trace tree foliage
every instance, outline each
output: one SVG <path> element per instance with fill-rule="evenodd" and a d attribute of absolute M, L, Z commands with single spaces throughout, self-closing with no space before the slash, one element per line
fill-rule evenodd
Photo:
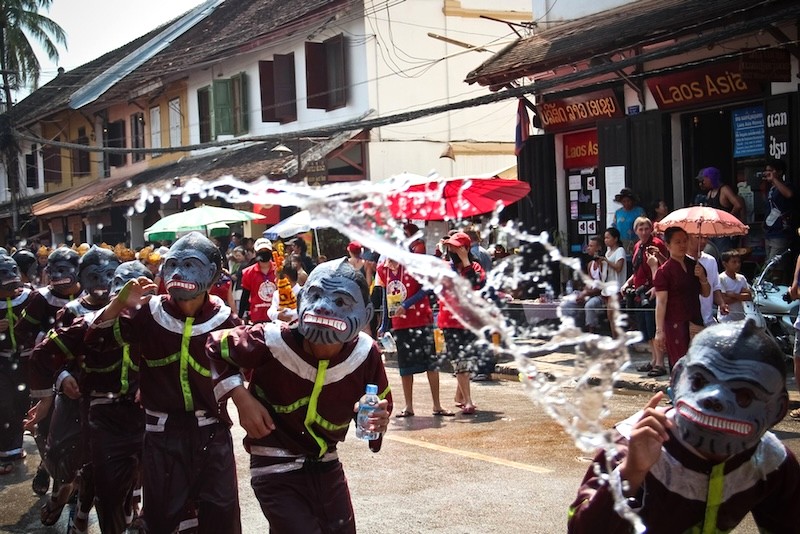
<path fill-rule="evenodd" d="M 29 83 L 36 89 L 39 81 L 41 66 L 32 46 L 29 36 L 39 42 L 50 60 L 57 61 L 59 56 L 57 44 L 66 45 L 66 35 L 63 29 L 54 21 L 38 12 L 51 6 L 53 0 L 0 0 L 0 61 L 2 69 L 3 81 L 6 86 L 6 95 L 12 90 L 17 90 Z"/>

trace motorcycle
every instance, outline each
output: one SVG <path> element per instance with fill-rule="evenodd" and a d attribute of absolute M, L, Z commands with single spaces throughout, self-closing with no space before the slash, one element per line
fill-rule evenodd
<path fill-rule="evenodd" d="M 793 353 L 796 330 L 793 326 L 800 308 L 800 300 L 791 300 L 788 286 L 775 284 L 769 280 L 769 275 L 773 268 L 787 256 L 791 254 L 791 249 L 774 257 L 768 262 L 752 284 L 753 298 L 752 302 L 744 302 L 745 317 L 754 320 L 758 326 L 764 329 L 767 334 L 775 340 L 783 352 L 791 358 Z"/>

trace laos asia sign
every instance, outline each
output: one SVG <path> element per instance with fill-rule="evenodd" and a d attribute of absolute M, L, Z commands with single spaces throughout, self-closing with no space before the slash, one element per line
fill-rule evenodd
<path fill-rule="evenodd" d="M 709 65 L 701 68 L 648 79 L 647 84 L 660 109 L 684 108 L 706 103 L 736 99 L 745 96 L 759 94 L 761 90 L 760 84 L 756 81 L 745 79 L 741 73 L 741 65 L 737 60 L 718 64 Z"/>

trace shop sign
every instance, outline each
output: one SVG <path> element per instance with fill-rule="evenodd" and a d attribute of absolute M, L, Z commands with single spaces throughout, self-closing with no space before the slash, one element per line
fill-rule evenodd
<path fill-rule="evenodd" d="M 740 68 L 742 76 L 749 80 L 754 80 L 772 82 L 791 82 L 791 73 L 790 54 L 788 50 L 783 49 L 771 48 L 772 49 L 754 50 L 743 54 L 740 59 Z"/>
<path fill-rule="evenodd" d="M 596 167 L 598 163 L 598 136 L 596 128 L 587 131 L 563 135 L 564 156 L 563 165 L 565 169 L 582 169 L 592 167 Z"/>
<path fill-rule="evenodd" d="M 319 159 L 307 163 L 304 168 L 304 177 L 307 184 L 312 185 L 321 185 L 327 183 L 328 180 L 326 163 L 324 159 Z"/>
<path fill-rule="evenodd" d="M 732 113 L 732 125 L 734 140 L 734 157 L 737 158 L 751 156 L 760 156 L 764 154 L 765 150 L 765 144 L 764 140 L 765 128 L 764 111 L 763 107 L 759 105 L 735 110 Z"/>
<path fill-rule="evenodd" d="M 786 94 L 766 100 L 766 125 L 765 140 L 767 153 L 771 158 L 782 159 L 787 163 L 787 168 L 791 168 L 789 158 L 788 148 L 791 143 L 790 112 L 789 105 L 789 99 Z"/>
<path fill-rule="evenodd" d="M 593 125 L 597 120 L 622 117 L 624 112 L 611 89 L 536 104 L 537 114 L 545 130 L 549 131 L 569 129 L 590 124 Z"/>
<path fill-rule="evenodd" d="M 664 109 L 682 108 L 707 103 L 730 100 L 761 93 L 761 88 L 758 82 L 746 79 L 742 76 L 739 61 L 735 60 L 723 63 L 710 65 L 701 68 L 648 79 L 647 84 L 659 108 Z"/>

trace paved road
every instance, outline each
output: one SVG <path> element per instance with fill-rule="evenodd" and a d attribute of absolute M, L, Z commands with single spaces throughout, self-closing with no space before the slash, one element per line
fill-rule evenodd
<path fill-rule="evenodd" d="M 552 533 L 565 531 L 566 510 L 589 463 L 587 455 L 576 449 L 565 433 L 528 399 L 518 383 L 510 380 L 473 384 L 473 396 L 479 408 L 475 416 L 433 417 L 425 378 L 420 374 L 416 384 L 415 418 L 393 420 L 382 452 L 374 454 L 351 433 L 339 449 L 350 483 L 359 531 L 365 533 Z M 39 499 L 30 491 L 30 482 L 37 460 L 32 440 L 26 437 L 26 448 L 31 455 L 16 473 L 0 479 L 3 511 L 0 515 L 0 532 L 65 532 L 66 511 L 58 528 L 44 529 L 38 522 Z M 250 491 L 246 455 L 241 449 L 242 430 L 234 426 L 234 439 L 237 444 L 243 526 L 246 533 L 266 532 L 268 527 Z M 609 424 L 636 411 L 649 397 L 647 392 L 620 390 L 611 400 Z M 794 451 L 800 451 L 800 423 L 786 420 L 778 426 L 778 433 Z M 442 398 L 451 408 L 455 387 L 455 378 L 442 374 Z M 403 407 L 399 377 L 395 368 L 389 367 L 390 381 L 398 403 L 397 411 Z M 751 522 L 736 530 L 742 533 L 756 533 Z M 99 532 L 94 516 L 91 533 Z"/>

